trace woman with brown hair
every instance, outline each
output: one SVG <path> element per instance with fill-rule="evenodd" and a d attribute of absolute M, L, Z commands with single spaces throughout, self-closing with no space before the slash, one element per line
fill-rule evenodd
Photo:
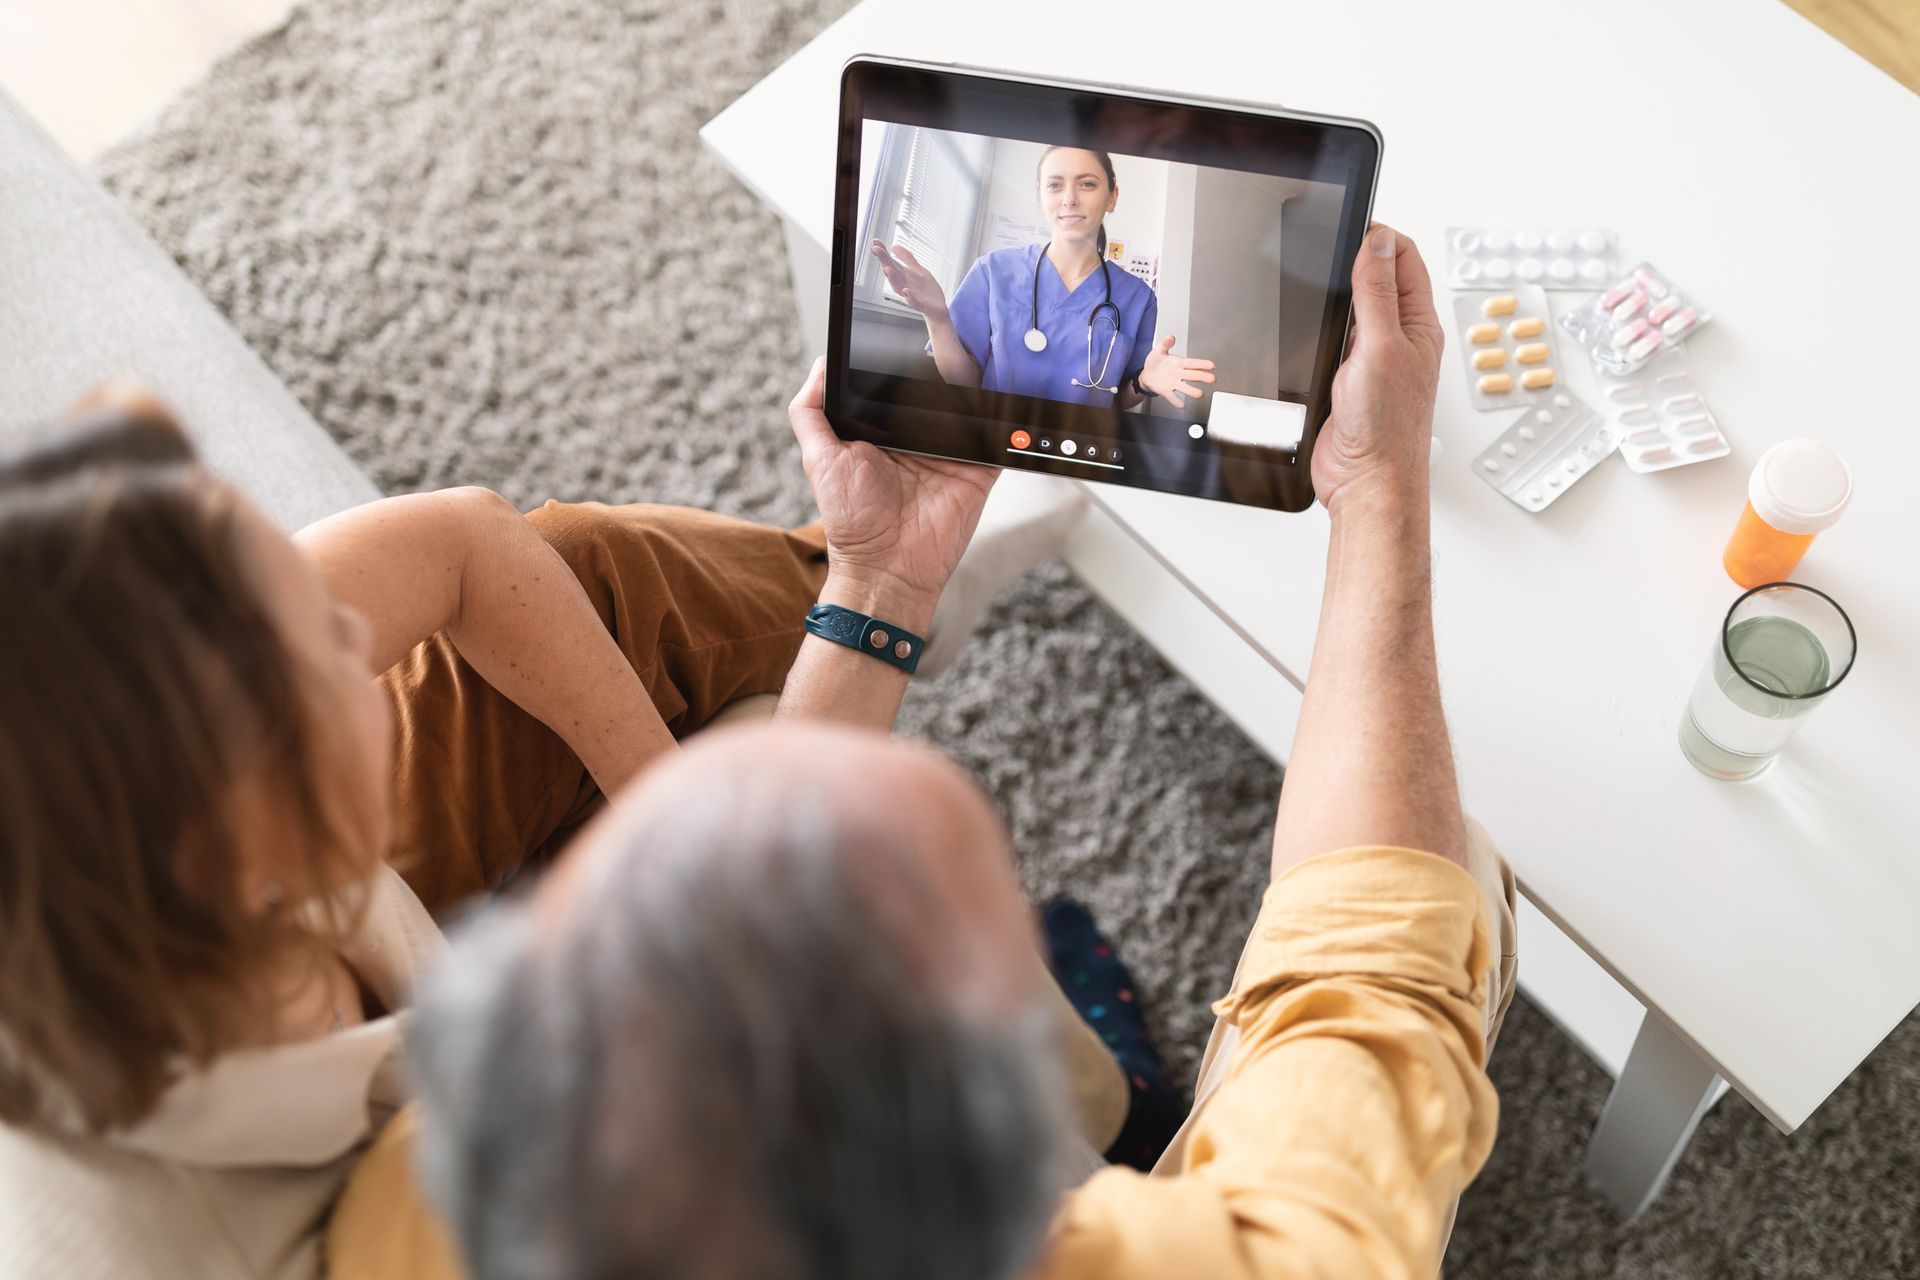
<path fill-rule="evenodd" d="M 344 513 L 289 537 L 199 462 L 186 436 L 159 405 L 133 394 L 101 396 L 52 428 L 0 442 L 0 1269 L 8 1276 L 316 1276 L 328 1207 L 371 1134 L 407 1097 L 399 1057 L 415 970 L 441 943 L 431 913 L 500 884 L 543 857 L 648 762 L 740 700 L 784 691 L 781 713 L 819 714 L 900 672 L 857 655 L 849 675 L 816 659 L 790 675 L 809 605 L 836 602 L 924 635 L 997 473 L 838 442 L 819 415 L 820 367 L 791 409 L 824 522 L 789 532 L 675 508 L 550 504 L 525 517 L 496 495 L 470 489 L 394 498 Z M 1060 530 L 1041 525 L 998 567 L 1006 577 L 1040 559 Z"/>

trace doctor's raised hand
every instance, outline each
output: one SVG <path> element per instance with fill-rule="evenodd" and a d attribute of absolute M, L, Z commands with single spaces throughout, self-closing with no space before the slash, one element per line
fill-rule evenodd
<path fill-rule="evenodd" d="M 932 324 L 948 320 L 947 299 L 938 281 L 904 245 L 896 245 L 890 250 L 881 240 L 871 241 L 870 251 L 878 261 L 887 283 L 907 304 Z"/>
<path fill-rule="evenodd" d="M 840 440 L 824 414 L 825 360 L 820 358 L 789 407 L 789 418 L 802 452 L 803 467 L 820 508 L 829 559 L 828 591 L 821 597 L 879 616 L 924 634 L 939 597 L 970 541 L 999 468 L 885 451 L 868 442 Z"/>
<path fill-rule="evenodd" d="M 1411 504 L 1426 511 L 1431 431 L 1444 334 L 1436 313 L 1427 269 L 1413 241 L 1377 223 L 1362 245 L 1352 272 L 1354 320 L 1349 352 L 1332 384 L 1332 411 L 1314 446 L 1311 467 L 1316 496 L 1336 519 L 1346 508 L 1379 500 L 1390 508 Z"/>
<path fill-rule="evenodd" d="M 1145 359 L 1138 380 L 1142 387 L 1166 399 L 1176 408 L 1183 407 L 1188 399 L 1198 399 L 1202 393 L 1199 383 L 1211 384 L 1216 382 L 1214 360 L 1173 354 L 1176 335 L 1168 335 L 1157 342 Z"/>
<path fill-rule="evenodd" d="M 930 346 L 940 377 L 951 386 L 978 387 L 981 383 L 981 367 L 967 351 L 956 332 L 944 291 L 935 276 L 903 245 L 896 245 L 890 250 L 881 240 L 870 241 L 870 251 L 878 261 L 890 288 L 925 319 Z"/>

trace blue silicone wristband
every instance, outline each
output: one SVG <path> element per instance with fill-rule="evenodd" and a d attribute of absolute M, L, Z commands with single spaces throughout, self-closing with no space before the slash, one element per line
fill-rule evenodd
<path fill-rule="evenodd" d="M 809 633 L 867 654 L 911 675 L 915 672 L 926 642 L 923 638 L 895 625 L 838 605 L 816 604 L 808 612 L 804 626 Z"/>

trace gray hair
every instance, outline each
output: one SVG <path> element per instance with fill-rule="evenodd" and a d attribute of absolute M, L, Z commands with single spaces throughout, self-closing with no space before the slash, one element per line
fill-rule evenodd
<path fill-rule="evenodd" d="M 564 908 L 565 928 L 534 933 L 533 907 L 497 903 L 457 934 L 453 953 L 424 986 L 412 1043 L 424 1113 L 422 1169 L 478 1280 L 611 1280 L 615 1277 L 800 1280 L 996 1280 L 1029 1266 L 1060 1188 L 1060 1069 L 1044 1012 L 974 1012 L 915 973 L 898 920 L 938 921 L 937 897 L 872 820 L 851 819 L 764 776 L 701 789 L 672 812 L 622 822 L 619 850 L 600 849 Z M 885 918 L 854 868 L 884 866 Z"/>

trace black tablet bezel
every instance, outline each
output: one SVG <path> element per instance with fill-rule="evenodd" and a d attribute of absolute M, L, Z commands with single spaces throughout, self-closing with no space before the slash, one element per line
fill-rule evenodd
<path fill-rule="evenodd" d="M 906 451 L 1289 511 L 1311 506 L 1310 451 L 1329 410 L 1331 386 L 1351 320 L 1351 267 L 1369 224 L 1381 153 L 1380 132 L 1366 121 L 1292 113 L 1250 104 L 1163 97 L 1112 87 L 859 55 L 842 72 L 831 268 L 826 413 L 839 436 Z M 1218 441 L 1171 441 L 1146 426 L 1161 419 L 1010 393 L 953 387 L 919 378 L 849 368 L 853 254 L 858 253 L 858 173 L 864 123 L 869 119 L 1052 143 L 1085 145 L 1129 155 L 1337 183 L 1345 192 L 1300 446 L 1290 453 Z M 1127 462 L 1121 470 L 1007 445 L 1015 425 L 1041 436 L 1110 444 Z"/>

